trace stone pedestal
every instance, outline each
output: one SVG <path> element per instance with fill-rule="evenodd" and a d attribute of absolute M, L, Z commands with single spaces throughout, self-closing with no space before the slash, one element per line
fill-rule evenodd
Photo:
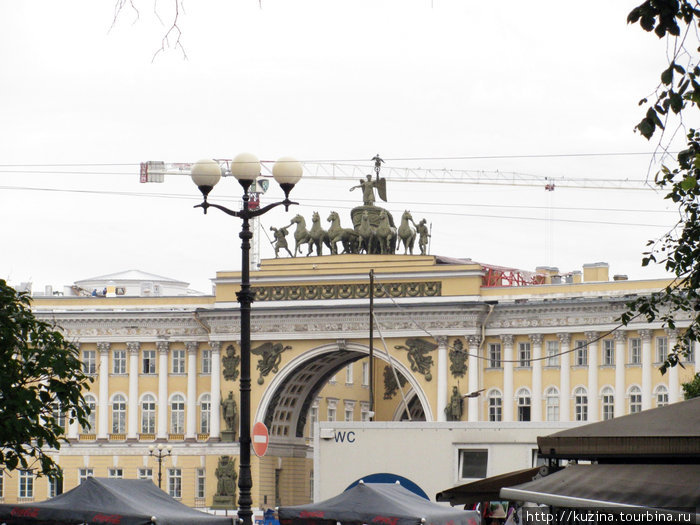
<path fill-rule="evenodd" d="M 236 500 L 235 496 L 214 495 L 211 507 L 213 509 L 221 510 L 225 510 L 236 509 Z"/>
<path fill-rule="evenodd" d="M 225 431 L 221 431 L 221 442 L 236 442 L 236 433 L 235 431 L 227 430 L 223 430 Z"/>

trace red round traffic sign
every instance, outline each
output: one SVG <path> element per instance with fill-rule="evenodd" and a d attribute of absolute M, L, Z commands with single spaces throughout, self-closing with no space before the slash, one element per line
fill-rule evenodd
<path fill-rule="evenodd" d="M 269 440 L 269 435 L 268 430 L 264 423 L 260 422 L 256 422 L 253 427 L 252 436 L 252 445 L 254 453 L 259 457 L 263 457 L 267 451 Z"/>

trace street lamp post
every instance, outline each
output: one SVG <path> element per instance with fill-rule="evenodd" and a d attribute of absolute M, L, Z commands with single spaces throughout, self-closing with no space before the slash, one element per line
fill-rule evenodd
<path fill-rule="evenodd" d="M 239 236 L 242 241 L 241 280 L 241 287 L 237 297 L 240 307 L 240 345 L 241 349 L 240 400 L 240 434 L 239 439 L 240 451 L 238 485 L 239 489 L 238 510 L 239 521 L 246 525 L 252 525 L 252 480 L 250 458 L 251 443 L 250 430 L 251 409 L 250 404 L 251 382 L 250 372 L 251 328 L 250 324 L 253 295 L 250 287 L 249 260 L 252 234 L 249 221 L 280 205 L 284 205 L 286 210 L 293 204 L 298 204 L 289 200 L 289 194 L 302 175 L 303 170 L 300 162 L 288 157 L 280 158 L 274 165 L 272 170 L 273 176 L 285 193 L 285 199 L 254 210 L 249 208 L 249 188 L 260 174 L 261 167 L 258 158 L 248 153 L 242 153 L 234 158 L 231 164 L 231 173 L 243 187 L 242 210 L 235 211 L 207 201 L 208 195 L 221 178 L 221 169 L 218 163 L 212 160 L 203 160 L 196 163 L 191 170 L 191 178 L 203 194 L 204 202 L 194 207 L 201 207 L 206 215 L 208 207 L 213 207 L 242 220 L 242 228 Z"/>
<path fill-rule="evenodd" d="M 172 446 L 164 447 L 162 443 L 157 445 L 159 446 L 155 447 L 153 445 L 149 446 L 149 455 L 155 457 L 158 463 L 158 487 L 161 488 L 162 478 L 162 464 L 165 458 L 172 454 Z"/>

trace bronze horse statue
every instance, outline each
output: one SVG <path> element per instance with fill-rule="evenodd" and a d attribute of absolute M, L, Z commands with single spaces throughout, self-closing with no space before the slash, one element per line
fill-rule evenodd
<path fill-rule="evenodd" d="M 324 244 L 330 248 L 331 246 L 329 239 L 329 235 L 327 231 L 322 229 L 320 221 L 320 217 L 318 212 L 313 212 L 312 219 L 312 226 L 309 232 L 310 241 L 309 242 L 309 253 L 306 255 L 310 255 L 314 246 L 316 249 L 316 255 L 322 255 L 322 248 Z"/>
<path fill-rule="evenodd" d="M 343 249 L 343 253 L 358 253 L 359 249 L 359 235 L 355 230 L 347 228 L 342 228 L 340 224 L 340 218 L 337 212 L 332 211 L 326 220 L 332 223 L 328 230 L 328 234 L 331 252 L 334 255 L 338 254 L 337 242 L 341 242 Z"/>
<path fill-rule="evenodd" d="M 413 222 L 412 216 L 407 209 L 402 215 L 401 222 L 398 230 L 399 244 L 402 242 L 404 246 L 404 254 L 407 254 L 410 249 L 411 256 L 413 253 L 413 249 L 416 237 L 416 231 L 411 226 L 408 221 Z"/>
<path fill-rule="evenodd" d="M 309 244 L 309 249 L 307 255 L 308 256 L 313 248 L 310 235 L 307 229 L 305 219 L 300 215 L 298 214 L 291 220 L 290 227 L 296 223 L 296 228 L 294 234 L 295 243 L 294 258 L 299 253 L 301 253 L 301 246 L 304 244 Z"/>

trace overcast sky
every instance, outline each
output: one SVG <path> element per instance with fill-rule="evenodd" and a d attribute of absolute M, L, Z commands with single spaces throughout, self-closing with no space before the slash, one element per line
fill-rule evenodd
<path fill-rule="evenodd" d="M 431 253 L 530 270 L 546 264 L 567 272 L 597 261 L 609 262 L 611 273 L 644 279 L 663 275 L 660 268 L 643 270 L 639 264 L 646 240 L 661 235 L 677 218 L 662 196 L 638 183 L 601 183 L 626 190 L 566 188 L 565 179 L 645 180 L 655 146 L 632 131 L 643 112 L 636 103 L 652 91 L 666 62 L 664 42 L 626 23 L 626 15 L 640 0 L 481 2 L 462 0 L 339 1 L 255 0 L 185 2 L 180 18 L 182 51 L 171 47 L 155 56 L 171 17 L 171 1 L 158 1 L 159 22 L 152 1 L 134 0 L 139 16 L 126 6 L 112 28 L 114 8 L 112 1 L 0 1 L 0 277 L 15 283 L 33 281 L 35 290 L 133 268 L 190 282 L 194 289 L 208 291 L 216 271 L 240 269 L 239 222 L 213 209 L 207 216 L 192 208 L 199 194 L 187 176 L 168 176 L 163 184 L 139 184 L 138 164 L 144 161 L 193 162 L 201 158 L 229 158 L 247 150 L 268 161 L 287 154 L 309 163 L 305 176 L 291 194 L 301 205 L 287 214 L 278 209 L 262 218 L 263 229 L 288 224 L 293 214 L 301 213 L 308 222 L 316 209 L 324 219 L 335 208 L 349 227 L 351 207 L 361 204 L 361 192 L 347 190 L 358 181 L 318 179 L 318 161 L 368 166 L 378 152 L 392 168 L 414 167 L 462 170 L 502 179 L 505 172 L 539 177 L 536 186 L 399 182 L 389 177 L 387 207 L 397 220 L 405 208 L 432 224 Z M 228 178 L 213 191 L 210 200 L 234 206 L 241 188 Z M 267 238 L 262 239 L 262 258 L 274 255 Z M 556 181 L 553 193 L 543 189 L 547 176 Z M 281 196 L 273 182 L 267 201 Z"/>

